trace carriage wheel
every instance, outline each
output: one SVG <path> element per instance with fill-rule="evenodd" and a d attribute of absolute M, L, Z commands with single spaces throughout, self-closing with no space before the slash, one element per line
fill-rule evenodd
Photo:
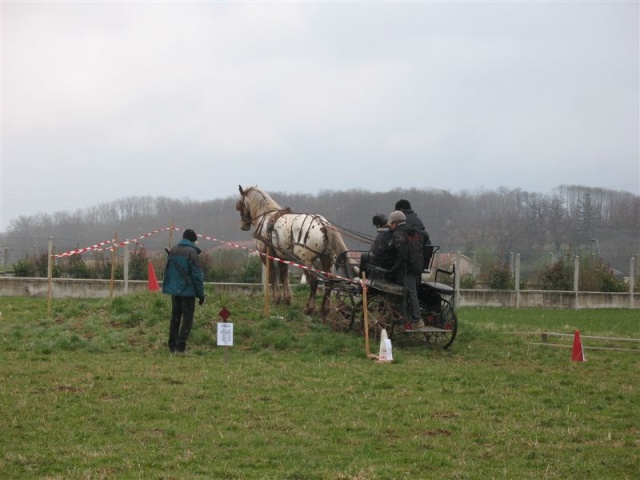
<path fill-rule="evenodd" d="M 441 299 L 441 307 L 439 312 L 431 312 L 427 313 L 424 319 L 427 329 L 424 333 L 426 341 L 430 345 L 446 349 L 450 347 L 456 337 L 458 326 L 458 319 L 451 303 L 445 299 Z"/>
<path fill-rule="evenodd" d="M 340 285 L 326 291 L 323 298 L 322 309 L 322 315 L 323 323 L 330 326 L 333 330 L 338 331 L 347 332 L 352 328 L 356 311 L 356 303 L 355 298 L 351 290 L 347 286 Z"/>
<path fill-rule="evenodd" d="M 368 315 L 367 320 L 370 344 L 376 345 L 380 339 L 382 329 L 386 329 L 388 337 L 391 338 L 393 334 L 393 330 L 394 320 L 398 314 L 393 308 L 390 302 L 382 295 L 374 295 L 368 298 L 367 305 L 367 311 Z M 364 334 L 364 310 L 362 314 L 360 329 Z"/>

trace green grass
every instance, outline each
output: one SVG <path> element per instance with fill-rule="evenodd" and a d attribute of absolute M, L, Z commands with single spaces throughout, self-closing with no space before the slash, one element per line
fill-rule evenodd
<path fill-rule="evenodd" d="M 171 356 L 165 346 L 170 300 L 156 291 L 108 300 L 54 300 L 52 316 L 48 316 L 45 299 L 3 298 L 0 303 L 0 433 L 0 479 L 214 479 L 412 479 L 419 478 L 488 479 L 638 478 L 640 467 L 640 346 L 636 343 L 588 340 L 584 336 L 640 337 L 640 314 L 630 310 L 564 310 L 460 309 L 460 331 L 450 351 L 428 349 L 412 335 L 394 337 L 394 364 L 380 364 L 365 358 L 363 338 L 329 331 L 317 318 L 301 314 L 305 291 L 299 291 L 293 307 L 271 306 L 269 318 L 264 316 L 262 298 L 210 296 L 204 307 L 198 309 L 187 356 Z M 512 332 L 573 332 L 580 329 L 585 346 L 628 348 L 634 351 L 586 350 L 587 363 L 570 362 L 571 348 L 532 345 L 541 337 Z M 227 349 L 216 346 L 215 325 L 223 305 L 232 312 L 235 346 Z M 547 343 L 571 345 L 571 338 L 549 338 Z"/>

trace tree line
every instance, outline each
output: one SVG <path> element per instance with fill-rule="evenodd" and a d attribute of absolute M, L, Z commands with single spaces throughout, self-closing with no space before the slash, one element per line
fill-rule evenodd
<path fill-rule="evenodd" d="M 640 197 L 628 192 L 580 186 L 563 185 L 546 194 L 503 188 L 492 190 L 463 191 L 458 193 L 434 189 L 395 189 L 384 192 L 357 190 L 338 191 L 326 190 L 314 195 L 266 191 L 283 207 L 288 206 L 295 212 L 320 213 L 341 230 L 349 249 L 366 250 L 375 232 L 371 219 L 375 213 L 389 214 L 399 198 L 408 199 L 425 224 L 433 243 L 440 246 L 440 251 L 459 252 L 475 259 L 486 272 L 489 266 L 507 263 L 514 252 L 521 255 L 524 276 L 571 255 L 596 258 L 613 270 L 628 274 L 630 259 L 640 253 Z M 133 196 L 70 212 L 24 216 L 12 219 L 8 230 L 0 235 L 0 252 L 4 265 L 12 265 L 21 259 L 41 254 L 47 247 L 48 238 L 52 236 L 57 253 L 85 247 L 118 235 L 120 239 L 132 239 L 172 223 L 181 228 L 194 228 L 197 232 L 231 243 L 251 240 L 251 233 L 239 230 L 239 215 L 235 208 L 236 196 L 205 201 L 144 196 Z M 162 252 L 170 239 L 164 234 L 151 236 L 141 241 L 148 252 Z M 203 250 L 216 250 L 225 246 L 214 242 L 200 242 Z"/>

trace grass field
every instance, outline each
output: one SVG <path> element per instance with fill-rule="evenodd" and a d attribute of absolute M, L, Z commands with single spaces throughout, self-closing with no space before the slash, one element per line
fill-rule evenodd
<path fill-rule="evenodd" d="M 204 307 L 198 309 L 187 356 L 171 356 L 165 346 L 170 300 L 156 291 L 108 300 L 53 300 L 53 314 L 48 317 L 46 299 L 0 298 L 0 479 L 488 479 L 636 479 L 640 477 L 640 343 L 596 340 L 587 336 L 640 338 L 640 312 L 628 310 L 554 311 L 550 310 L 460 309 L 460 331 L 450 351 L 432 350 L 408 334 L 393 338 L 394 364 L 380 364 L 366 358 L 362 337 L 329 331 L 317 318 L 302 315 L 303 291 L 298 291 L 294 307 L 273 307 L 265 318 L 261 298 L 210 296 Z M 540 335 L 525 335 L 520 332 L 572 333 L 581 330 L 587 362 L 570 362 L 571 348 L 532 345 L 542 342 Z M 231 310 L 235 345 L 227 349 L 216 346 L 215 327 L 222 305 Z M 548 337 L 547 344 L 571 345 L 571 337 Z M 590 345 L 622 350 L 589 350 Z"/>

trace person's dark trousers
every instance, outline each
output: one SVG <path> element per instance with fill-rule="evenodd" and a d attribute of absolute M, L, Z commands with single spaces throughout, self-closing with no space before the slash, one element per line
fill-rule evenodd
<path fill-rule="evenodd" d="M 418 322 L 421 318 L 420 308 L 417 287 L 418 283 L 419 285 L 421 275 L 406 274 L 405 279 L 404 285 L 408 301 L 410 319 L 412 323 Z"/>
<path fill-rule="evenodd" d="M 170 329 L 168 346 L 171 352 L 184 352 L 186 349 L 186 345 L 193 323 L 195 307 L 195 297 L 172 296 L 172 315 L 170 325 Z"/>

